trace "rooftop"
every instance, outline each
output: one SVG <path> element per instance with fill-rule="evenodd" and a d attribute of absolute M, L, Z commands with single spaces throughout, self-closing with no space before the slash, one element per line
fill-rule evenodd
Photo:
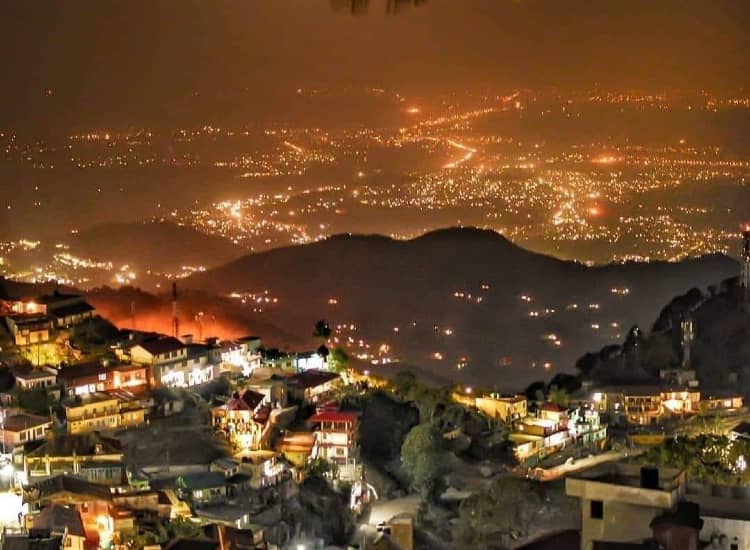
<path fill-rule="evenodd" d="M 140 346 L 152 355 L 160 355 L 175 351 L 183 350 L 185 346 L 181 341 L 173 337 L 163 336 L 161 337 L 145 340 L 139 344 Z"/>
<path fill-rule="evenodd" d="M 630 464 L 619 462 L 608 462 L 583 471 L 571 474 L 569 478 L 615 485 L 645 489 L 642 480 L 642 471 L 648 467 L 637 464 Z M 684 479 L 684 471 L 675 468 L 653 467 L 658 473 L 658 487 L 654 490 L 665 491 L 671 491 L 677 488 Z"/>
<path fill-rule="evenodd" d="M 17 379 L 28 380 L 33 380 L 52 377 L 54 377 L 58 374 L 53 370 L 42 367 L 43 368 L 21 367 L 13 369 L 13 374 Z"/>
<path fill-rule="evenodd" d="M 326 371 L 314 370 L 309 370 L 289 376 L 287 380 L 289 385 L 304 389 L 316 387 L 327 383 L 340 377 L 340 375 L 336 373 Z"/>
<path fill-rule="evenodd" d="M 104 392 L 95 392 L 80 396 L 76 396 L 68 400 L 64 404 L 64 408 L 74 408 L 107 401 L 116 401 L 119 399 Z"/>
<path fill-rule="evenodd" d="M 493 393 L 480 397 L 486 399 L 491 399 L 504 402 L 513 403 L 518 403 L 522 402 L 527 401 L 526 397 L 522 395 L 502 395 Z"/>
<path fill-rule="evenodd" d="M 82 537 L 86 536 L 80 514 L 75 509 L 57 504 L 53 504 L 44 508 L 40 514 L 34 518 L 33 524 L 35 528 L 49 529 L 53 532 L 63 532 L 67 529 L 68 533 L 75 536 Z"/>
<path fill-rule="evenodd" d="M 78 299 L 83 300 L 83 296 L 78 294 L 66 293 L 62 293 L 56 290 L 54 292 L 38 297 L 36 301 L 42 304 L 48 305 L 57 303 L 63 301 Z"/>
<path fill-rule="evenodd" d="M 52 423 L 50 417 L 45 417 L 23 413 L 14 416 L 10 416 L 5 418 L 2 424 L 5 430 L 12 432 L 18 432 Z"/>
<path fill-rule="evenodd" d="M 77 434 L 62 434 L 54 436 L 32 451 L 27 454 L 28 457 L 43 457 L 46 455 L 53 457 L 65 457 L 72 456 L 74 453 L 80 456 L 123 454 L 122 446 L 119 440 L 112 438 L 102 436 L 96 432 L 91 433 Z"/>
<path fill-rule="evenodd" d="M 121 371 L 142 370 L 146 368 L 140 365 L 135 365 L 127 363 L 115 363 L 106 365 L 99 361 L 90 361 L 88 362 L 64 366 L 58 372 L 58 378 L 64 380 L 72 380 L 79 378 L 94 376 L 107 371 Z"/>
<path fill-rule="evenodd" d="M 308 424 L 328 422 L 341 422 L 356 423 L 361 413 L 348 411 L 345 412 L 341 411 L 323 411 L 314 415 L 307 420 Z"/>
<path fill-rule="evenodd" d="M 34 491 L 38 491 L 39 497 L 41 499 L 61 493 L 66 493 L 107 501 L 112 499 L 112 494 L 109 487 L 102 485 L 90 482 L 81 477 L 69 475 L 60 475 L 43 480 L 33 484 L 27 492 L 30 495 L 34 495 Z"/>
<path fill-rule="evenodd" d="M 229 401 L 219 407 L 229 411 L 254 411 L 260 403 L 264 400 L 265 396 L 263 394 L 250 390 L 244 390 L 242 393 L 236 392 Z"/>
<path fill-rule="evenodd" d="M 51 316 L 58 318 L 66 317 L 74 315 L 78 315 L 90 312 L 95 311 L 95 308 L 85 301 L 80 302 L 57 308 L 50 312 Z"/>

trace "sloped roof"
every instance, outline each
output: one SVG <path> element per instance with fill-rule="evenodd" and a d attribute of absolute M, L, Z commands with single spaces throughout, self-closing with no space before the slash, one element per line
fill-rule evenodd
<path fill-rule="evenodd" d="M 86 496 L 101 500 L 110 501 L 112 497 L 109 487 L 102 485 L 90 482 L 81 477 L 69 475 L 59 475 L 54 477 L 42 480 L 30 486 L 29 493 L 35 490 L 39 492 L 39 498 L 49 497 L 57 493 L 69 493 Z"/>
<path fill-rule="evenodd" d="M 175 486 L 192 491 L 197 490 L 220 487 L 226 485 L 226 478 L 222 473 L 209 471 L 207 472 L 199 472 L 187 474 L 179 477 L 175 480 Z"/>
<path fill-rule="evenodd" d="M 100 361 L 90 361 L 82 363 L 69 365 L 60 368 L 57 375 L 58 379 L 67 380 L 74 380 L 78 378 L 90 377 L 110 370 L 118 371 L 141 370 L 147 368 L 142 365 L 134 365 L 127 363 L 112 363 L 106 366 Z"/>
<path fill-rule="evenodd" d="M 5 418 L 2 424 L 5 430 L 13 432 L 17 432 L 51 423 L 51 419 L 49 417 L 45 417 L 23 413 L 12 416 L 9 416 Z"/>
<path fill-rule="evenodd" d="M 57 308 L 49 312 L 51 317 L 60 318 L 67 317 L 73 315 L 77 315 L 94 311 L 96 309 L 87 302 L 84 301 L 73 304 Z"/>
<path fill-rule="evenodd" d="M 83 301 L 83 296 L 79 294 L 72 294 L 62 293 L 56 290 L 49 294 L 44 295 L 37 297 L 37 302 L 48 305 L 58 302 L 76 299 Z"/>
<path fill-rule="evenodd" d="M 33 522 L 34 528 L 39 528 L 48 529 L 54 532 L 63 532 L 66 528 L 69 534 L 80 537 L 86 536 L 80 514 L 77 510 L 61 505 L 53 504 L 43 509 L 41 513 L 35 517 Z"/>
<path fill-rule="evenodd" d="M 340 377 L 340 375 L 336 373 L 326 371 L 314 370 L 308 370 L 288 377 L 288 384 L 303 389 L 305 389 L 319 386 L 336 379 Z"/>
<path fill-rule="evenodd" d="M 140 346 L 153 355 L 159 355 L 170 352 L 182 350 L 186 347 L 181 341 L 176 338 L 167 336 L 145 340 L 139 344 Z"/>
<path fill-rule="evenodd" d="M 47 455 L 54 457 L 68 457 L 73 455 L 74 453 L 79 456 L 88 456 L 98 454 L 106 455 L 115 454 L 122 454 L 123 450 L 120 441 L 116 439 L 102 436 L 96 432 L 91 433 L 75 434 L 63 434 L 57 435 L 46 441 L 36 449 L 26 455 L 30 457 L 43 457 Z M 101 445 L 101 449 L 99 453 L 95 453 L 97 445 Z"/>
<path fill-rule="evenodd" d="M 10 533 L 4 537 L 3 544 L 3 550 L 62 550 L 62 537 L 58 535 L 52 536 L 40 535 L 42 536 L 35 536 L 25 534 L 17 535 Z"/>
<path fill-rule="evenodd" d="M 346 411 L 347 412 L 339 411 L 323 411 L 309 418 L 307 422 L 311 424 L 325 422 L 349 422 L 356 423 L 361 413 Z"/>
<path fill-rule="evenodd" d="M 223 406 L 226 410 L 235 411 L 254 411 L 263 400 L 266 397 L 262 394 L 248 389 L 241 393 L 235 393 L 231 399 Z"/>

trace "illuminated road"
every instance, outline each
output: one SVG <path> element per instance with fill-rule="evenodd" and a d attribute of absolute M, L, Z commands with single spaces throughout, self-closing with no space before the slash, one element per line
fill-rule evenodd
<path fill-rule="evenodd" d="M 455 161 L 450 162 L 443 167 L 446 169 L 453 169 L 470 160 L 474 155 L 477 151 L 477 150 L 466 145 L 451 139 L 446 139 L 447 143 L 451 146 L 455 148 L 466 152 L 465 153 L 464 156 L 459 159 Z"/>

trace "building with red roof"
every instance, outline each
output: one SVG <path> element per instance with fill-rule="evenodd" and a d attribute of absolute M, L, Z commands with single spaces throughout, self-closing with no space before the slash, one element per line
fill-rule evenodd
<path fill-rule="evenodd" d="M 263 432 L 268 423 L 270 415 L 270 407 L 267 403 L 264 394 L 247 389 L 236 393 L 225 403 L 211 409 L 211 422 L 214 429 L 226 437 L 229 442 L 240 451 L 255 450 L 260 448 Z"/>
<path fill-rule="evenodd" d="M 361 477 L 361 466 L 359 462 L 358 430 L 360 413 L 351 411 L 327 410 L 322 410 L 308 419 L 308 424 L 317 426 L 314 433 L 314 444 L 311 456 L 313 459 L 321 458 L 338 465 L 338 478 L 346 481 L 355 481 Z"/>

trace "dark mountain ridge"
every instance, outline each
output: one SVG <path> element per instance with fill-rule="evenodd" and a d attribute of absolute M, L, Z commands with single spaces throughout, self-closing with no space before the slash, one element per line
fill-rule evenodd
<path fill-rule="evenodd" d="M 500 387 L 519 387 L 525 381 L 558 371 L 571 371 L 575 360 L 586 351 L 619 342 L 630 325 L 649 326 L 665 302 L 693 287 L 705 288 L 737 273 L 737 263 L 726 256 L 712 255 L 679 262 L 631 263 L 591 267 L 530 252 L 516 246 L 495 232 L 470 228 L 454 228 L 430 232 L 413 240 L 401 241 L 373 235 L 340 235 L 308 245 L 282 248 L 245 256 L 223 266 L 187 279 L 183 286 L 221 295 L 236 291 L 269 291 L 280 298 L 278 307 L 263 314 L 269 322 L 300 334 L 309 334 L 314 320 L 324 317 L 335 323 L 356 323 L 356 339 L 363 338 L 373 346 L 387 343 L 397 357 L 468 381 L 487 380 Z M 469 366 L 457 370 L 457 361 L 465 356 Z"/>
<path fill-rule="evenodd" d="M 244 254 L 246 250 L 226 239 L 201 233 L 191 228 L 179 225 L 169 221 L 143 221 L 141 222 L 115 222 L 98 224 L 70 236 L 67 240 L 73 252 L 77 255 L 101 260 L 113 261 L 121 265 L 128 264 L 134 267 L 147 267 L 153 271 L 170 272 L 178 272 L 182 266 L 199 266 L 212 267 L 222 265 Z"/>

